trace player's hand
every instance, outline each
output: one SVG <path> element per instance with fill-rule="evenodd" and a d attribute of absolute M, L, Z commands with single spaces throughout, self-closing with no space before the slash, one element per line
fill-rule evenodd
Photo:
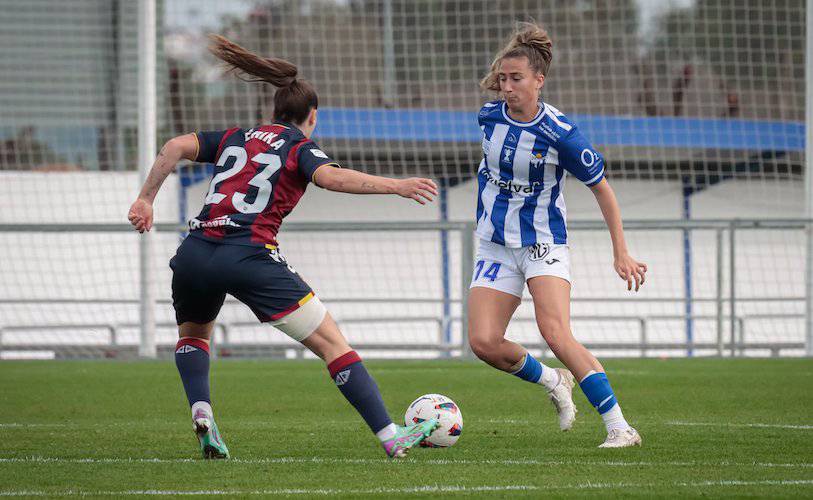
<path fill-rule="evenodd" d="M 128 214 L 128 218 L 131 223 L 140 234 L 150 230 L 153 224 L 153 208 L 152 204 L 143 199 L 139 198 L 131 206 Z"/>
<path fill-rule="evenodd" d="M 406 178 L 398 181 L 396 188 L 396 193 L 402 197 L 412 199 L 421 204 L 425 204 L 427 201 L 432 202 L 434 198 L 432 197 L 438 195 L 438 190 L 436 185 L 432 180 L 424 178 Z"/>
<path fill-rule="evenodd" d="M 645 275 L 648 269 L 646 264 L 637 261 L 628 254 L 624 254 L 615 258 L 614 267 L 620 277 L 627 282 L 627 289 L 632 290 L 634 281 L 636 293 L 645 281 Z"/>

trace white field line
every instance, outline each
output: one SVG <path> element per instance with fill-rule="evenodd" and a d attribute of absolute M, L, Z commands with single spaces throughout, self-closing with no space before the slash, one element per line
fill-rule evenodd
<path fill-rule="evenodd" d="M 353 489 L 325 489 L 321 488 L 311 489 L 300 488 L 294 489 L 236 490 L 134 490 L 112 491 L 65 490 L 56 492 L 29 490 L 19 490 L 0 491 L 0 496 L 134 496 L 163 496 L 222 495 L 235 496 L 262 495 L 321 495 L 356 494 L 430 493 L 481 492 L 530 491 L 540 489 L 536 486 L 528 485 L 487 486 L 431 485 L 427 486 L 396 488 Z"/>
<path fill-rule="evenodd" d="M 802 425 L 780 424 L 774 424 L 754 423 L 742 424 L 719 422 L 721 423 L 702 422 L 668 421 L 665 425 L 680 426 L 704 426 L 727 427 L 758 428 L 794 429 L 795 430 L 813 430 L 813 425 Z"/>
<path fill-rule="evenodd" d="M 0 423 L 0 428 L 26 428 L 49 427 L 65 427 L 69 424 L 61 423 L 44 423 L 40 424 L 36 423 Z"/>
<path fill-rule="evenodd" d="M 459 493 L 552 490 L 550 491 L 573 490 L 651 488 L 667 486 L 676 487 L 730 487 L 753 486 L 786 486 L 813 485 L 813 480 L 762 480 L 752 481 L 730 480 L 714 481 L 663 483 L 584 483 L 564 485 L 535 486 L 529 485 L 499 486 L 478 486 L 436 485 L 399 488 L 351 489 L 276 489 L 254 490 L 122 490 L 118 491 L 62 490 L 49 491 L 41 490 L 0 490 L 0 497 L 33 496 L 51 497 L 64 496 L 184 496 L 201 495 L 224 496 L 277 495 L 314 495 L 360 494 L 365 495 L 444 493 Z"/>
<path fill-rule="evenodd" d="M 557 461 L 549 461 L 533 459 L 484 459 L 480 460 L 464 459 L 433 459 L 425 460 L 406 459 L 393 462 L 397 464 L 464 465 L 543 466 L 591 466 L 616 467 L 733 467 L 792 468 L 813 468 L 813 463 L 730 462 L 726 461 L 718 462 L 676 461 L 669 462 L 619 461 L 583 461 L 579 460 Z M 0 458 L 0 463 L 76 464 L 164 464 L 201 463 L 201 459 L 185 458 L 172 459 L 150 458 L 70 458 L 31 456 L 30 457 Z M 306 464 L 385 465 L 394 463 L 386 458 L 376 459 L 368 459 L 305 457 L 280 457 L 276 458 L 243 459 L 233 458 L 223 463 L 231 463 L 252 465 L 269 464 Z"/>
<path fill-rule="evenodd" d="M 13 422 L 5 423 L 0 423 L 0 430 L 12 429 L 61 428 L 66 428 L 70 427 L 79 429 L 92 428 L 109 428 L 126 427 L 130 428 L 140 426 L 153 428 L 158 427 L 178 427 L 174 422 L 131 422 L 97 423 L 18 423 Z M 656 425 L 661 424 L 671 426 L 700 426 L 723 427 L 759 428 L 798 430 L 813 430 L 813 425 L 795 424 L 738 423 L 712 422 L 665 421 L 667 422 L 651 422 Z M 505 418 L 492 418 L 479 421 L 482 424 L 515 425 L 535 425 L 536 423 L 529 420 Z M 284 425 L 280 422 L 266 421 L 244 421 L 229 423 L 229 427 L 239 428 L 250 427 L 275 427 Z M 320 423 L 321 426 L 347 426 L 361 422 L 356 420 L 328 420 Z"/>

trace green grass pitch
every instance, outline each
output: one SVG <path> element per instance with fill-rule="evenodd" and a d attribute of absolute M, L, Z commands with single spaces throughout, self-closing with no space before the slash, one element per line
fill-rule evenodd
<path fill-rule="evenodd" d="M 460 441 L 451 449 L 417 449 L 404 461 L 388 462 L 374 437 L 331 382 L 322 363 L 304 361 L 254 361 L 220 360 L 213 362 L 212 387 L 217 422 L 232 453 L 231 461 L 207 462 L 200 460 L 178 374 L 171 362 L 0 362 L 0 497 L 207 496 L 229 497 L 262 496 L 417 497 L 480 496 L 492 498 L 706 496 L 813 497 L 813 361 L 806 359 L 756 360 L 652 360 L 608 360 L 606 367 L 625 414 L 644 436 L 641 449 L 597 450 L 604 437 L 603 425 L 580 391 L 574 395 L 580 411 L 573 432 L 561 433 L 543 389 L 490 369 L 482 363 L 457 361 L 367 361 L 393 416 L 401 419 L 407 404 L 421 393 L 438 392 L 453 398 L 461 407 L 465 425 Z"/>

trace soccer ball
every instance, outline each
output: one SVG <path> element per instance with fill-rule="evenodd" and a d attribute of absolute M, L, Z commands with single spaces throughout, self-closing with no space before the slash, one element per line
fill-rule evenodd
<path fill-rule="evenodd" d="M 463 422 L 461 411 L 454 401 L 447 397 L 439 394 L 427 394 L 419 397 L 410 404 L 406 411 L 405 418 L 405 424 L 410 425 L 434 418 L 439 421 L 439 427 L 427 438 L 420 445 L 426 447 L 449 447 L 455 444 L 462 432 Z"/>

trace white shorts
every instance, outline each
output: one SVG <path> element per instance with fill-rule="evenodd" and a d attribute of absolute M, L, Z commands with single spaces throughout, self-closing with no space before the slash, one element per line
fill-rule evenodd
<path fill-rule="evenodd" d="M 539 276 L 556 276 L 570 282 L 570 266 L 569 249 L 567 245 L 543 243 L 521 248 L 509 248 L 502 245 L 485 240 L 480 240 L 475 262 L 475 267 L 470 287 L 484 287 L 498 290 L 522 298 L 525 283 L 531 278 Z"/>

